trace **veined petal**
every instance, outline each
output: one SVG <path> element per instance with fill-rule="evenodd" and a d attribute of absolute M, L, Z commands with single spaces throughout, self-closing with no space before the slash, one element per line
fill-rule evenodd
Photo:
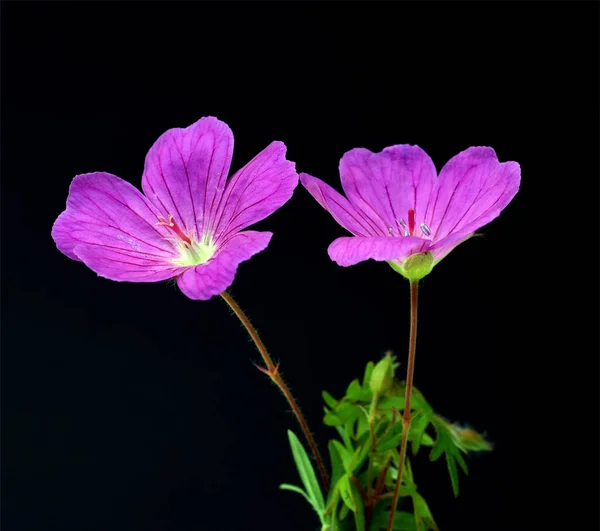
<path fill-rule="evenodd" d="M 376 235 L 377 233 L 347 199 L 330 186 L 321 180 L 305 173 L 300 173 L 300 179 L 303 185 L 322 207 L 327 210 L 340 225 L 350 232 L 357 236 L 361 236 Z"/>
<path fill-rule="evenodd" d="M 436 176 L 435 167 L 430 157 L 419 146 L 403 145 L 396 145 L 384 149 L 381 153 L 375 153 L 363 148 L 355 148 L 344 154 L 340 162 L 340 172 L 343 188 L 349 200 L 364 216 L 380 235 L 386 235 L 391 229 L 397 233 L 404 230 L 397 225 L 400 218 L 407 222 L 409 209 L 414 209 L 417 225 L 424 221 L 426 208 Z"/>
<path fill-rule="evenodd" d="M 214 219 L 211 220 L 211 232 L 214 228 L 214 236 L 217 243 L 250 225 L 263 219 L 275 211 L 291 198 L 293 192 L 298 182 L 298 176 L 295 169 L 295 164 L 285 159 L 286 147 L 282 142 L 273 142 L 230 178 L 227 185 Z"/>
<path fill-rule="evenodd" d="M 171 129 L 162 134 L 151 148 L 146 157 L 142 183 L 142 187 L 145 194 L 165 218 L 169 215 L 173 215 L 177 224 L 190 236 L 199 240 L 208 221 L 214 214 L 224 189 L 233 153 L 233 134 L 226 124 L 213 117 L 205 117 L 188 127 Z"/>
<path fill-rule="evenodd" d="M 432 242 L 414 236 L 400 237 L 385 237 L 376 236 L 372 237 L 342 237 L 335 240 L 328 248 L 328 253 L 331 259 L 341 266 L 350 266 L 369 259 L 380 261 L 397 260 L 401 262 L 411 255 L 427 251 Z"/>
<path fill-rule="evenodd" d="M 433 192 L 426 218 L 426 222 L 432 231 L 432 240 L 438 241 L 453 233 L 473 232 L 499 215 L 505 206 L 510 202 L 517 192 L 520 184 L 520 168 L 517 162 L 500 163 L 493 149 L 488 147 L 471 147 L 452 158 L 441 171 Z"/>
<path fill-rule="evenodd" d="M 189 269 L 179 276 L 177 281 L 180 288 L 185 295 L 192 299 L 199 300 L 206 300 L 223 292 L 232 284 L 239 264 L 266 248 L 272 236 L 271 232 L 245 231 L 233 235 L 217 252 L 207 263 Z"/>
<path fill-rule="evenodd" d="M 131 184 L 111 174 L 99 172 L 75 176 L 70 186 L 66 209 L 57 219 L 52 229 L 52 236 L 59 250 L 74 260 L 82 260 L 75 251 L 75 247 L 81 244 L 93 245 L 105 249 L 117 251 L 132 256 L 166 262 L 178 256 L 172 244 L 165 239 L 168 235 L 163 227 L 157 227 L 157 211 L 147 199 Z"/>
<path fill-rule="evenodd" d="M 142 254 L 124 250 L 95 245 L 78 245 L 73 249 L 76 256 L 101 277 L 116 281 L 147 282 L 155 282 L 174 277 L 186 269 L 154 256 L 146 256 Z"/>
<path fill-rule="evenodd" d="M 466 240 L 473 236 L 474 232 L 470 231 L 453 232 L 444 238 L 432 244 L 429 250 L 433 253 L 434 257 L 435 263 L 439 262 L 443 258 L 456 247 Z"/>

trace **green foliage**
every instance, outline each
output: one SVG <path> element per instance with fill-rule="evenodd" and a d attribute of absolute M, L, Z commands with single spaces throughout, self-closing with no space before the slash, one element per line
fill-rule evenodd
<path fill-rule="evenodd" d="M 304 448 L 294 433 L 288 429 L 288 437 L 293 457 L 303 485 L 305 489 L 304 491 L 298 487 L 286 484 L 280 485 L 280 488 L 297 492 L 303 495 L 315 510 L 324 525 L 325 502 L 312 464 Z"/>
<path fill-rule="evenodd" d="M 404 382 L 387 378 L 396 366 L 389 365 L 394 358 L 387 352 L 384 363 L 368 363 L 361 379 L 355 379 L 349 384 L 343 397 L 338 399 L 323 390 L 324 410 L 324 423 L 336 430 L 338 436 L 329 441 L 328 446 L 331 469 L 330 489 L 324 501 L 312 464 L 300 442 L 292 432 L 288 432 L 294 457 L 304 488 L 283 484 L 281 488 L 299 493 L 311 504 L 321 519 L 324 531 L 386 531 L 389 520 L 392 498 L 398 476 L 399 447 L 403 436 L 403 420 L 406 388 Z M 393 527 L 393 531 L 437 531 L 437 526 L 428 505 L 419 492 L 413 476 L 411 460 L 417 457 L 422 447 L 431 447 L 430 460 L 435 461 L 445 456 L 454 494 L 458 496 L 459 466 L 466 475 L 468 469 L 463 455 L 473 451 L 491 451 L 491 446 L 477 431 L 452 424 L 437 414 L 421 393 L 413 387 L 411 398 L 410 427 L 407 435 L 412 457 L 406 456 Z"/>
<path fill-rule="evenodd" d="M 445 454 L 447 464 L 451 480 L 452 488 L 455 496 L 458 496 L 459 490 L 459 477 L 456 464 L 457 462 L 465 474 L 468 475 L 468 469 L 461 452 L 467 452 L 461 446 L 457 445 L 457 439 L 452 432 L 452 426 L 439 416 L 435 416 L 433 420 L 433 424 L 437 433 L 437 438 L 430 454 L 430 460 L 435 461 Z"/>

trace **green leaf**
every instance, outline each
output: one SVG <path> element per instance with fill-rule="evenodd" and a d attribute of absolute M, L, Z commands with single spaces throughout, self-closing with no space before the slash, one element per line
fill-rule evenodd
<path fill-rule="evenodd" d="M 389 396 L 380 400 L 378 408 L 382 410 L 387 410 L 391 411 L 392 409 L 396 409 L 397 411 L 401 411 L 404 409 L 405 401 L 405 396 Z"/>
<path fill-rule="evenodd" d="M 305 450 L 295 434 L 290 430 L 288 430 L 288 436 L 293 455 L 299 474 L 308 496 L 320 516 L 323 515 L 325 508 L 324 499 L 313 467 Z"/>
<path fill-rule="evenodd" d="M 403 423 L 400 418 L 379 441 L 378 439 L 376 448 L 378 452 L 385 452 L 390 450 L 395 449 L 399 446 L 401 441 L 403 428 Z"/>
<path fill-rule="evenodd" d="M 354 450 L 350 435 L 349 434 L 346 426 L 343 427 L 337 426 L 335 428 L 340 436 L 340 437 L 344 443 L 345 446 L 348 451 L 353 452 Z"/>
<path fill-rule="evenodd" d="M 336 440 L 331 440 L 336 449 L 338 454 L 341 459 L 343 466 L 343 468 L 346 472 L 349 468 L 351 459 L 353 454 L 348 451 L 340 442 Z"/>
<path fill-rule="evenodd" d="M 341 496 L 344 503 L 353 513 L 357 510 L 356 503 L 354 499 L 352 490 L 351 486 L 351 482 L 350 478 L 348 474 L 344 474 L 339 483 Z"/>
<path fill-rule="evenodd" d="M 454 495 L 458 497 L 459 489 L 459 476 L 456 464 L 457 460 L 465 475 L 468 473 L 468 468 L 461 454 L 462 450 L 452 431 L 452 426 L 445 421 L 440 416 L 435 416 L 432 421 L 436 429 L 437 437 L 430 455 L 430 461 L 436 461 L 442 454 L 446 454 L 446 460 Z"/>
<path fill-rule="evenodd" d="M 449 454 L 446 454 L 446 459 L 451 481 L 453 492 L 455 497 L 457 497 L 459 492 L 459 482 L 458 473 L 455 460 L 453 456 Z"/>
<path fill-rule="evenodd" d="M 339 402 L 331 396 L 327 391 L 323 391 L 322 394 L 323 399 L 327 406 L 332 409 L 336 409 L 335 408 Z"/>
<path fill-rule="evenodd" d="M 359 491 L 357 486 L 351 480 L 350 486 L 352 495 L 356 508 L 354 512 L 355 525 L 357 530 L 365 530 L 365 511 L 362 497 Z"/>
<path fill-rule="evenodd" d="M 349 385 L 346 391 L 345 399 L 353 401 L 358 401 L 363 400 L 364 393 L 358 379 L 354 379 Z"/>
<path fill-rule="evenodd" d="M 346 517 L 350 509 L 349 509 L 348 505 L 347 505 L 344 503 L 341 508 L 340 511 L 339 516 L 338 518 L 340 522 L 343 521 Z"/>
<path fill-rule="evenodd" d="M 278 487 L 283 490 L 287 490 L 299 493 L 300 494 L 307 500 L 310 505 L 314 507 L 314 506 L 311 500 L 304 490 L 301 489 L 301 488 L 294 485 L 288 484 L 282 484 Z"/>
<path fill-rule="evenodd" d="M 358 406 L 345 402 L 340 402 L 338 406 L 333 410 L 326 413 L 324 419 L 324 423 L 329 426 L 339 426 L 354 421 L 362 412 Z"/>
<path fill-rule="evenodd" d="M 412 448 L 413 456 L 417 454 L 425 434 L 425 431 L 431 420 L 433 412 L 429 410 L 421 410 L 416 417 L 412 420 L 409 433 L 409 437 L 412 442 Z"/>
<path fill-rule="evenodd" d="M 378 531 L 387 530 L 390 512 L 385 503 L 379 503 L 375 508 L 372 515 L 370 524 L 369 531 Z M 394 517 L 392 529 L 395 531 L 416 531 L 416 524 L 414 515 L 405 511 L 400 511 L 396 510 Z"/>
<path fill-rule="evenodd" d="M 336 440 L 329 440 L 328 446 L 332 468 L 331 483 L 332 486 L 335 486 L 341 477 L 344 473 L 344 467 L 341 455 L 336 446 L 336 442 L 338 446 L 339 445 L 343 452 L 347 450 Z"/>
<path fill-rule="evenodd" d="M 417 531 L 427 531 L 429 530 L 438 531 L 438 527 L 424 498 L 419 494 L 415 492 L 412 497 L 413 499 L 413 507 Z"/>

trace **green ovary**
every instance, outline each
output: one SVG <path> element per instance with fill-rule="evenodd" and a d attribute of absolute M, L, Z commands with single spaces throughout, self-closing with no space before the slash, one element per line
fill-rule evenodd
<path fill-rule="evenodd" d="M 208 261 L 214 254 L 216 250 L 216 246 L 212 242 L 210 238 L 205 237 L 201 242 L 192 241 L 191 244 L 184 242 L 178 242 L 177 246 L 180 253 L 180 258 L 174 259 L 173 262 L 179 266 L 188 267 L 202 264 Z"/>

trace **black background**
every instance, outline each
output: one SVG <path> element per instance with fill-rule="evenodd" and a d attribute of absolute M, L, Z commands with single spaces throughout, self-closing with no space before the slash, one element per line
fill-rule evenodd
<path fill-rule="evenodd" d="M 273 140 L 283 140 L 297 167 L 339 188 L 338 162 L 344 151 L 361 146 L 376 151 L 397 143 L 420 144 L 439 168 L 453 155 L 472 145 L 492 145 L 501 160 L 518 160 L 522 169 L 522 189 L 501 216 L 484 229 L 486 236 L 461 245 L 422 282 L 416 384 L 441 414 L 486 432 L 495 445 L 494 453 L 469 459 L 470 477 L 462 479 L 459 499 L 453 498 L 445 465 L 420 456 L 414 463 L 416 479 L 442 530 L 539 530 L 565 521 L 562 528 L 597 529 L 585 510 L 597 506 L 598 438 L 597 358 L 598 36 L 598 3 L 309 3 L 305 4 L 263 3 L 111 3 L 13 4 L 2 4 L 2 84 L 3 518 L 5 530 L 317 530 L 319 521 L 298 495 L 277 490 L 281 482 L 299 483 L 285 437 L 288 427 L 298 431 L 284 400 L 251 363 L 260 360 L 243 330 L 219 298 L 191 302 L 172 285 L 115 283 L 104 279 L 58 252 L 49 234 L 53 221 L 64 208 L 69 183 L 75 174 L 101 170 L 117 174 L 139 187 L 145 153 L 162 132 L 212 114 L 230 124 L 236 141 L 232 171 L 240 167 Z M 268 249 L 241 265 L 231 291 L 252 318 L 299 401 L 323 450 L 335 431 L 320 424 L 323 388 L 338 396 L 367 363 L 391 348 L 404 362 L 408 337 L 408 283 L 386 266 L 372 261 L 342 269 L 328 259 L 327 245 L 345 233 L 300 185 L 290 202 L 254 228 L 276 232 Z"/>

